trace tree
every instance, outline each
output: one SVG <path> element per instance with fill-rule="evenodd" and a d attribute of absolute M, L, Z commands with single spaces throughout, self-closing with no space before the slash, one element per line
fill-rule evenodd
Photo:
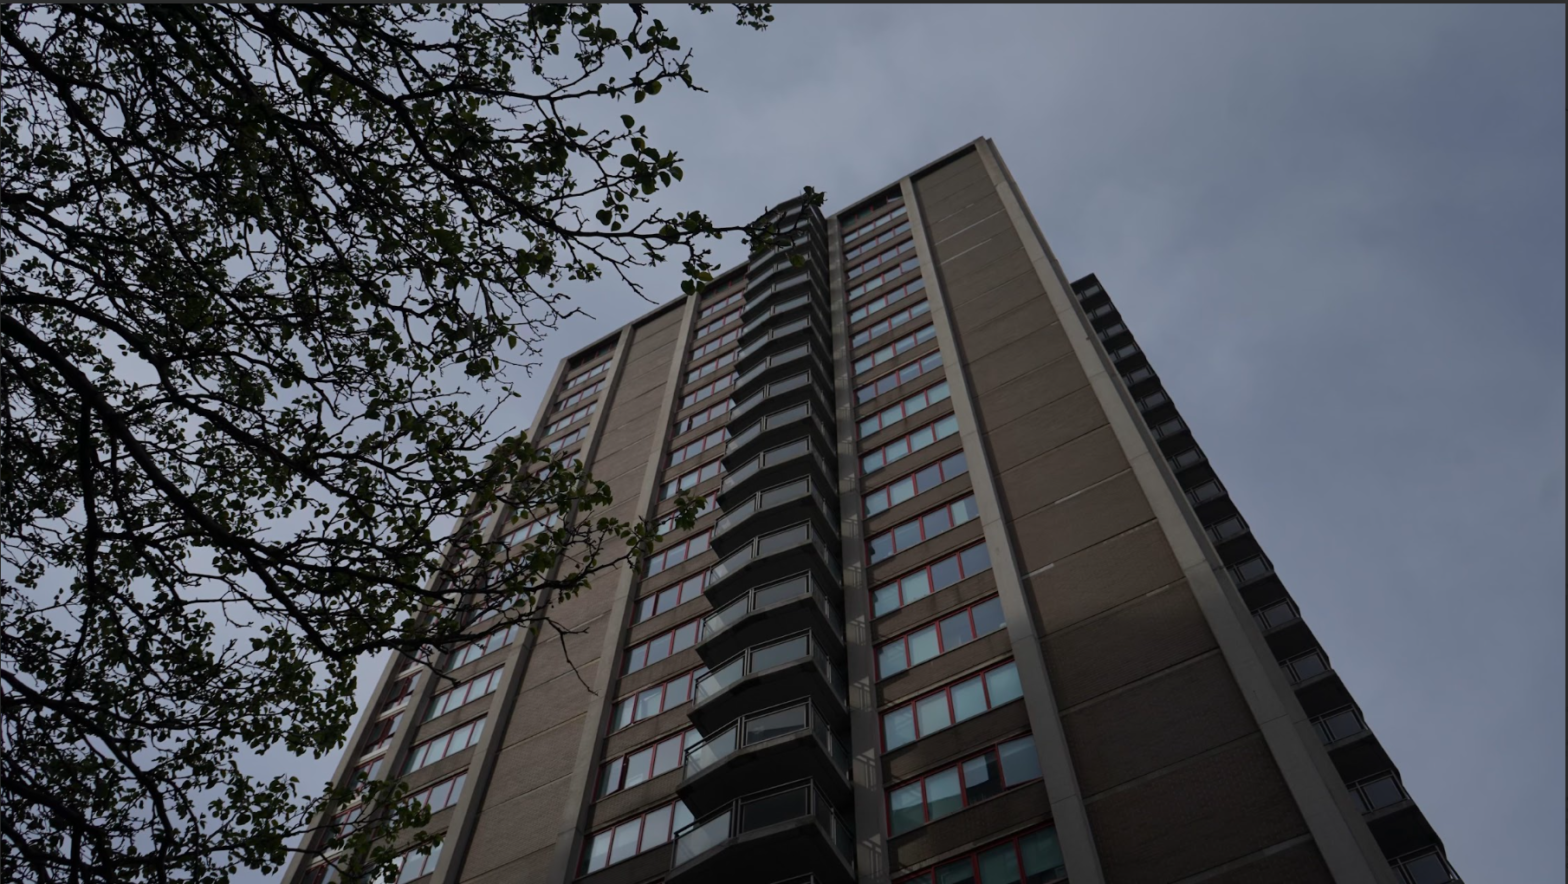
<path fill-rule="evenodd" d="M 613 277 L 638 290 L 636 271 L 679 256 L 687 292 L 713 277 L 706 241 L 737 232 L 758 248 L 782 241 L 776 231 L 654 209 L 650 197 L 682 179 L 680 158 L 652 146 L 633 116 L 594 132 L 572 115 L 585 106 L 657 96 L 666 83 L 694 88 L 688 52 L 643 7 L 535 6 L 516 11 L 458 7 L 25 6 L 0 8 L 4 53 L 3 224 L 4 561 L 0 790 L 7 872 L 29 881 L 227 880 L 241 865 L 274 872 L 319 810 L 346 797 L 242 773 L 234 761 L 243 749 L 327 753 L 340 747 L 353 720 L 353 664 L 365 653 L 428 654 L 512 625 L 549 627 L 546 589 L 563 599 L 588 588 L 595 576 L 647 551 L 654 528 L 592 515 L 610 501 L 607 487 L 514 432 L 492 430 L 496 408 L 516 395 L 510 378 L 534 365 L 543 336 L 576 311 L 560 288 Z M 386 819 L 355 832 L 353 845 L 369 867 L 388 860 L 390 837 L 426 822 L 391 781 L 367 786 Z M 566 515 L 496 566 L 505 545 L 483 536 L 484 515 L 496 512 Z M 766 5 L 737 5 L 737 23 L 761 30 L 771 18 Z"/>

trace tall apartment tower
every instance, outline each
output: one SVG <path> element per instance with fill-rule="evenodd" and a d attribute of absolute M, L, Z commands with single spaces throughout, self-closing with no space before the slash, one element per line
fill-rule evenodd
<path fill-rule="evenodd" d="M 439 852 L 402 861 L 402 884 L 903 884 L 1254 884 L 1432 884 L 1457 880 L 1434 834 L 1096 277 L 1069 284 L 991 141 L 980 138 L 829 218 L 796 199 L 765 215 L 795 238 L 792 251 L 759 253 L 697 294 L 665 304 L 560 364 L 531 436 L 586 463 L 615 495 L 608 516 L 664 520 L 682 490 L 708 502 L 692 531 L 669 530 L 646 562 L 551 608 L 567 637 L 505 632 L 432 661 L 455 682 L 395 662 L 384 675 L 336 776 L 405 777 L 445 838 Z M 496 513 L 492 536 L 528 538 L 536 523 L 572 514 Z M 287 884 L 332 880 L 331 867 L 295 865 Z"/>

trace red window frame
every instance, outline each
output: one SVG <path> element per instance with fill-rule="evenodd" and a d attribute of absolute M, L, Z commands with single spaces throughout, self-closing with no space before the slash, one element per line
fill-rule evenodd
<path fill-rule="evenodd" d="M 691 701 L 696 681 L 708 672 L 707 666 L 699 666 L 659 684 L 652 685 L 614 701 L 608 733 L 614 733 L 639 722 L 647 720 Z M 655 690 L 659 691 L 659 707 L 645 714 L 639 714 L 639 699 Z M 629 709 L 625 723 L 619 724 L 623 707 Z"/>
<path fill-rule="evenodd" d="M 721 475 L 725 472 L 722 459 L 714 459 L 665 482 L 661 489 L 661 501 L 671 498 L 681 491 L 687 490 Z M 690 483 L 685 482 L 689 477 L 693 479 Z"/>
<path fill-rule="evenodd" d="M 667 467 L 673 467 L 685 462 L 709 449 L 728 441 L 730 435 L 727 427 L 722 427 L 680 447 L 670 452 Z"/>
<path fill-rule="evenodd" d="M 556 411 L 563 410 L 572 406 L 589 396 L 597 393 L 603 389 L 605 381 L 600 381 L 585 389 L 572 394 L 559 401 L 555 407 Z"/>
<path fill-rule="evenodd" d="M 502 535 L 501 542 L 508 547 L 516 543 L 523 542 L 543 532 L 560 524 L 559 512 L 553 512 L 543 517 L 529 521 L 510 530 Z"/>
<path fill-rule="evenodd" d="M 545 436 L 551 434 L 593 414 L 597 406 L 597 402 L 592 402 L 569 415 L 558 419 L 551 423 L 544 431 Z"/>
<path fill-rule="evenodd" d="M 870 270 L 896 258 L 900 255 L 915 249 L 915 241 L 911 238 L 898 245 L 879 253 L 874 257 L 846 270 L 846 279 L 852 279 L 857 278 Z"/>
<path fill-rule="evenodd" d="M 725 400 L 690 416 L 679 422 L 676 427 L 675 435 L 680 435 L 688 431 L 699 427 L 728 413 L 733 404 L 732 400 Z"/>
<path fill-rule="evenodd" d="M 577 442 L 585 437 L 588 428 L 586 426 L 580 428 L 557 439 L 544 446 L 546 450 L 553 454 L 568 446 Z"/>
<path fill-rule="evenodd" d="M 656 533 L 662 536 L 676 530 L 675 521 L 675 515 L 673 511 L 664 514 L 656 523 Z M 700 499 L 701 505 L 694 518 L 700 518 L 712 510 L 716 506 L 717 488 Z"/>
<path fill-rule="evenodd" d="M 960 522 L 955 521 L 954 507 L 973 502 L 976 496 L 971 492 L 934 507 L 871 537 L 866 542 L 867 558 L 868 564 L 877 564 L 927 540 L 937 537 L 978 518 L 978 513 Z M 919 539 L 908 547 L 902 548 L 897 544 L 896 531 L 911 524 L 917 525 L 919 530 Z M 948 514 L 947 527 L 935 532 L 928 532 L 926 524 L 926 518 L 944 511 Z M 875 551 L 874 546 L 881 537 L 889 537 L 890 552 L 879 558 L 874 557 Z"/>
<path fill-rule="evenodd" d="M 912 321 L 920 316 L 929 314 L 931 303 L 927 300 L 922 300 L 884 318 L 854 333 L 851 338 L 851 348 L 860 347 L 885 334 Z"/>
<path fill-rule="evenodd" d="M 867 217 L 891 205 L 897 207 L 885 215 L 863 225 L 845 234 L 843 242 L 847 243 L 869 232 L 879 226 L 884 226 L 894 218 L 904 216 L 907 212 L 907 206 L 902 206 L 902 195 L 895 195 L 876 205 L 859 210 L 856 214 L 845 219 L 841 219 L 841 226 L 856 223 L 861 218 Z"/>
<path fill-rule="evenodd" d="M 886 393 L 896 389 L 942 367 L 944 363 L 941 351 L 936 350 L 888 371 L 866 382 L 855 390 L 856 405 L 860 406 Z M 905 376 L 905 372 L 913 372 Z"/>
<path fill-rule="evenodd" d="M 594 831 L 583 840 L 582 853 L 578 867 L 583 875 L 599 871 L 630 859 L 656 847 L 672 843 L 679 828 L 678 823 L 683 810 L 689 825 L 691 814 L 680 801 L 676 800 Z M 636 846 L 631 854 L 619 860 L 613 859 L 613 832 L 632 822 L 637 822 L 639 826 Z M 665 810 L 670 809 L 668 828 L 656 843 L 649 843 L 646 820 L 651 816 Z M 593 845 L 598 836 L 609 833 L 612 840 L 606 851 L 606 864 L 597 868 L 591 867 Z"/>
<path fill-rule="evenodd" d="M 694 600 L 704 593 L 712 573 L 712 569 L 707 569 L 660 590 L 643 596 L 637 600 L 637 610 L 634 616 L 634 623 L 640 623 L 674 609 L 687 602 Z"/>
<path fill-rule="evenodd" d="M 486 716 L 479 717 L 455 726 L 415 745 L 411 748 L 405 766 L 404 775 L 428 766 L 475 745 L 483 733 Z M 432 758 L 430 752 L 426 752 L 422 762 L 417 766 L 411 766 L 425 748 L 434 746 L 441 742 L 443 746 L 440 757 Z M 451 742 L 452 735 L 466 728 L 465 743 L 453 749 Z"/>
<path fill-rule="evenodd" d="M 493 693 L 498 688 L 503 666 L 498 666 L 463 681 L 432 696 L 426 710 L 423 720 L 428 721 L 467 705 Z M 463 692 L 462 700 L 443 709 L 447 698 L 457 696 L 458 692 Z M 478 694 L 472 691 L 482 680 L 486 682 Z"/>
<path fill-rule="evenodd" d="M 519 630 L 519 626 L 515 624 L 502 631 L 498 631 L 478 640 L 467 643 L 454 649 L 448 655 L 443 671 L 450 671 L 480 659 L 513 643 Z M 460 659 L 475 647 L 481 650 L 467 659 Z"/>
<path fill-rule="evenodd" d="M 851 300 L 876 290 L 884 284 L 905 274 L 919 267 L 919 255 L 906 259 L 897 266 L 869 278 L 864 282 L 849 289 L 848 296 Z"/>
<path fill-rule="evenodd" d="M 928 692 L 888 710 L 879 716 L 879 746 L 884 754 L 892 750 L 887 746 L 886 731 L 886 721 L 889 716 L 906 709 L 912 710 L 915 736 L 908 742 L 893 749 L 910 745 L 932 734 L 939 733 L 958 724 L 957 711 L 950 692 L 956 687 L 979 678 L 986 703 L 986 713 L 999 707 L 991 699 L 987 675 L 1010 666 L 1016 670 L 1016 661 L 1011 658 L 978 671 L 970 673 L 936 690 Z M 918 704 L 938 695 L 946 695 L 949 723 L 947 727 L 934 731 L 930 734 L 922 733 L 919 724 Z M 1006 701 L 1002 705 L 1022 699 L 1021 692 L 1019 697 Z"/>
<path fill-rule="evenodd" d="M 702 618 L 698 617 L 683 623 L 673 628 L 629 648 L 623 666 L 623 675 L 630 674 L 674 656 L 677 653 L 694 646 L 697 642 Z M 655 649 L 661 644 L 665 645 L 658 660 L 648 661 Z M 690 629 L 690 640 L 679 634 Z"/>
<path fill-rule="evenodd" d="M 700 339 L 733 323 L 740 320 L 744 308 L 739 308 L 707 323 L 696 330 L 694 337 Z"/>
<path fill-rule="evenodd" d="M 404 801 L 411 805 L 423 803 L 433 814 L 455 805 L 460 798 L 466 779 L 467 770 L 465 770 L 454 775 L 441 780 L 407 796 Z M 446 790 L 441 799 L 446 802 L 438 807 L 432 801 L 440 790 Z"/>
<path fill-rule="evenodd" d="M 419 683 L 421 672 L 417 670 L 411 673 L 402 676 L 395 682 L 390 696 L 382 705 L 378 713 L 379 716 L 383 716 L 407 705 Z"/>
<path fill-rule="evenodd" d="M 738 356 L 739 349 L 737 348 L 689 370 L 686 376 L 686 383 L 690 384 L 712 373 L 718 369 L 734 362 Z"/>
<path fill-rule="evenodd" d="M 650 555 L 646 577 L 652 577 L 670 568 L 683 563 L 709 550 L 712 528 L 709 528 Z"/>
<path fill-rule="evenodd" d="M 853 324 L 903 300 L 907 297 L 919 292 L 924 291 L 926 284 L 922 276 L 872 299 L 866 301 L 859 306 L 852 309 L 849 315 L 849 323 Z"/>
<path fill-rule="evenodd" d="M 950 412 L 928 423 L 861 455 L 862 476 L 867 476 L 918 451 L 930 446 L 957 433 L 955 412 Z M 938 435 L 937 426 L 951 419 L 952 431 Z M 890 461 L 886 454 L 902 443 L 904 452 Z M 931 439 L 916 448 L 915 442 L 916 437 L 929 431 Z M 871 467 L 868 462 L 874 457 L 880 457 L 880 463 Z"/>
<path fill-rule="evenodd" d="M 644 784 L 657 777 L 683 767 L 685 751 L 703 738 L 695 728 L 688 728 L 672 735 L 668 734 L 602 763 L 599 770 L 593 795 L 596 801 L 635 786 Z M 661 771 L 656 770 L 655 764 L 662 749 L 673 742 L 676 761 L 674 766 Z M 646 762 L 638 760 L 637 764 L 645 764 L 642 779 L 630 786 L 624 785 L 633 768 L 633 758 L 647 752 Z M 613 776 L 614 786 L 606 791 Z"/>
<path fill-rule="evenodd" d="M 728 344 L 737 341 L 743 329 L 735 329 L 715 339 L 694 347 L 690 355 L 690 359 L 695 360 L 715 351 Z"/>
<path fill-rule="evenodd" d="M 566 380 L 562 386 L 563 391 L 568 390 L 582 383 L 607 371 L 610 365 L 614 361 L 612 360 L 607 360 L 589 369 Z"/>
<path fill-rule="evenodd" d="M 874 414 L 860 420 L 856 426 L 860 438 L 865 438 L 878 432 L 892 424 L 903 420 L 949 398 L 951 394 L 945 378 L 891 405 L 880 409 Z M 897 416 L 888 417 L 895 407 L 898 411 Z M 910 410 L 911 404 L 919 404 L 918 408 Z"/>
<path fill-rule="evenodd" d="M 884 810 L 887 815 L 888 831 L 893 832 L 892 794 L 918 781 L 920 787 L 923 818 L 922 826 L 932 822 L 926 788 L 927 780 L 955 769 L 958 774 L 958 794 L 961 804 L 958 812 L 972 806 L 968 796 L 968 785 L 965 780 L 964 767 L 968 762 L 994 754 L 996 758 L 996 768 L 1003 792 L 1008 791 L 1039 779 L 1035 777 L 1015 783 L 1008 782 L 1001 763 L 1000 748 L 1025 739 L 1032 740 L 1032 733 L 1005 740 L 974 753 L 967 755 L 954 764 L 944 766 L 888 787 L 884 802 Z M 1035 749 L 1038 767 L 1038 745 Z M 950 814 L 938 819 L 946 819 Z"/>
<path fill-rule="evenodd" d="M 890 241 L 895 237 L 911 229 L 911 221 L 905 221 L 890 231 L 884 232 L 873 239 L 851 248 L 845 250 L 844 257 L 845 261 L 853 260 L 882 244 Z"/>
<path fill-rule="evenodd" d="M 890 510 L 895 505 L 892 500 L 892 489 L 906 481 L 910 482 L 911 492 L 906 500 L 912 499 L 968 472 L 966 454 L 960 450 L 933 463 L 894 479 L 863 495 L 863 502 L 866 519 Z M 918 478 L 932 469 L 936 470 L 936 482 L 929 484 L 922 484 Z M 871 502 L 874 497 L 880 497 L 885 504 L 875 512 L 871 512 Z"/>
<path fill-rule="evenodd" d="M 406 713 L 398 712 L 381 718 L 372 723 L 364 739 L 364 748 L 361 752 L 362 757 L 381 752 L 387 749 Z"/>
<path fill-rule="evenodd" d="M 1022 843 L 1024 839 L 1046 830 L 1054 830 L 1054 825 L 1048 824 L 988 844 L 966 855 L 956 856 L 933 865 L 930 869 L 896 880 L 893 884 L 935 884 L 935 876 L 937 871 L 962 860 L 969 860 L 972 874 L 971 881 L 981 882 L 979 863 L 979 857 L 991 853 L 999 847 L 1010 844 L 1013 848 L 1018 870 L 1018 876 L 1016 880 L 1021 882 L 1027 880 L 1023 862 Z M 1068 880 L 1064 874 L 1053 879 L 1046 884 Z"/>
<path fill-rule="evenodd" d="M 910 629 L 897 637 L 876 645 L 874 649 L 875 680 L 879 681 L 886 677 L 881 670 L 882 649 L 898 644 L 903 644 L 905 665 L 897 672 L 904 672 L 918 664 L 910 663 L 909 641 L 912 637 L 933 628 L 937 644 L 937 652 L 931 659 L 936 659 L 957 648 L 965 646 L 991 633 L 978 634 L 973 614 L 976 608 L 994 601 L 1000 606 L 998 595 L 993 595 L 954 611 L 950 611 L 937 618 Z M 952 648 L 947 648 L 942 625 L 964 614 L 968 624 L 969 638 Z M 1005 620 L 998 629 L 1005 629 Z"/>
<path fill-rule="evenodd" d="M 697 317 L 699 321 L 707 318 L 719 312 L 726 307 L 744 301 L 744 288 L 702 307 Z"/>
<path fill-rule="evenodd" d="M 733 385 L 738 376 L 736 372 L 717 379 L 684 396 L 682 402 L 681 408 L 690 407 Z"/>

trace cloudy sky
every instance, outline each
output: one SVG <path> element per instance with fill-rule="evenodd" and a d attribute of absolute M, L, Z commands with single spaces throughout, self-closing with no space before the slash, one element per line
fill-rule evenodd
<path fill-rule="evenodd" d="M 695 56 L 700 95 L 668 91 L 635 109 L 656 147 L 678 150 L 688 171 L 675 201 L 737 224 L 810 184 L 827 192 L 830 213 L 982 134 L 994 139 L 1070 278 L 1097 272 L 1172 394 L 1468 881 L 1563 881 L 1564 783 L 1564 7 L 1038 7 L 1018 6 L 781 6 L 769 32 L 736 29 L 721 11 L 702 19 L 660 10 Z M 609 287 L 584 293 L 579 303 L 601 319 L 572 321 L 548 341 L 548 365 L 649 307 L 628 292 Z M 307 784 L 330 775 L 330 761 L 295 766 Z M 525 426 L 549 375 L 541 371 L 527 411 L 510 417 Z M 645 277 L 668 297 L 677 293 L 668 275 Z M 727 266 L 743 257 L 736 242 L 719 251 Z"/>

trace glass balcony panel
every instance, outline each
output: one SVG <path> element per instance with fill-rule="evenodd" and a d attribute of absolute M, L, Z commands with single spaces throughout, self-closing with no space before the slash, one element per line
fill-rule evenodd
<path fill-rule="evenodd" d="M 727 810 L 691 828 L 679 835 L 676 843 L 674 864 L 679 865 L 689 861 L 713 848 L 729 837 L 731 812 Z"/>
<path fill-rule="evenodd" d="M 751 745 L 806 729 L 808 713 L 805 704 L 759 715 L 746 721 L 744 727 L 744 737 L 745 745 Z"/>
<path fill-rule="evenodd" d="M 804 658 L 810 653 L 809 636 L 800 635 L 793 638 L 751 651 L 751 672 L 756 672 Z"/>
<path fill-rule="evenodd" d="M 727 663 L 709 673 L 697 681 L 694 688 L 694 702 L 700 704 L 741 679 L 745 673 L 745 655 L 739 655 Z"/>
<path fill-rule="evenodd" d="M 732 726 L 689 749 L 686 754 L 683 777 L 689 777 L 732 754 L 737 748 L 738 729 Z"/>
<path fill-rule="evenodd" d="M 747 598 L 740 598 L 704 619 L 702 634 L 703 641 L 727 628 L 744 617 L 751 610 Z"/>
<path fill-rule="evenodd" d="M 786 600 L 806 595 L 809 591 L 810 584 L 808 579 L 803 576 L 785 582 L 756 590 L 752 594 L 751 609 L 761 609 Z"/>
<path fill-rule="evenodd" d="M 737 505 L 718 520 L 715 526 L 715 534 L 722 534 L 743 521 L 758 510 L 758 498 L 752 497 Z"/>
<path fill-rule="evenodd" d="M 760 496 L 760 507 L 766 509 L 809 494 L 810 490 L 809 480 L 803 479 L 796 482 L 764 491 Z"/>
<path fill-rule="evenodd" d="M 737 571 L 753 559 L 754 555 L 753 547 L 749 545 L 738 550 L 715 565 L 710 578 L 710 585 Z"/>
<path fill-rule="evenodd" d="M 758 544 L 758 557 L 767 556 L 800 544 L 810 541 L 810 529 L 808 525 L 802 524 L 783 531 L 776 532 L 762 537 Z"/>
<path fill-rule="evenodd" d="M 740 832 L 745 832 L 805 816 L 810 812 L 810 788 L 800 788 L 752 799 L 742 804 Z"/>

